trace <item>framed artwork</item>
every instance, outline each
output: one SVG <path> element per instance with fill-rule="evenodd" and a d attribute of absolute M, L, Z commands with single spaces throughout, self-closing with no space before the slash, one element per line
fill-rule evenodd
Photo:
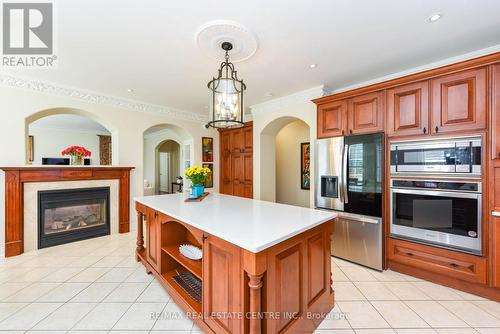
<path fill-rule="evenodd" d="M 205 188 L 213 188 L 213 164 L 211 163 L 204 163 L 203 162 L 202 167 L 211 169 L 211 173 L 209 174 L 205 183 Z"/>
<path fill-rule="evenodd" d="M 31 135 L 29 135 L 28 138 L 28 162 L 32 163 L 34 160 L 34 137 Z"/>
<path fill-rule="evenodd" d="M 301 189 L 310 190 L 310 143 L 308 142 L 306 143 L 301 143 L 301 156 Z"/>
<path fill-rule="evenodd" d="M 209 137 L 202 137 L 202 161 L 205 162 L 213 162 L 213 138 Z"/>

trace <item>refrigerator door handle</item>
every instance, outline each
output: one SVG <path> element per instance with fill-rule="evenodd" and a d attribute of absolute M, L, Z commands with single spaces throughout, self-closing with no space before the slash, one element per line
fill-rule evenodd
<path fill-rule="evenodd" d="M 344 158 L 344 145 L 342 145 L 342 153 L 340 157 L 340 166 L 339 170 L 340 170 L 338 181 L 339 193 L 339 198 L 342 203 L 344 203 L 344 178 L 343 174 Z"/>
<path fill-rule="evenodd" d="M 343 195 L 344 199 L 344 203 L 347 204 L 348 202 L 347 178 L 347 174 L 348 158 L 349 145 L 345 144 L 347 145 L 344 145 L 343 156 L 342 177 Z"/>

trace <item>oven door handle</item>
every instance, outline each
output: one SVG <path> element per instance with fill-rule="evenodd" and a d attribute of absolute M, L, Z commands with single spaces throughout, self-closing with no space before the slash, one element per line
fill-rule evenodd
<path fill-rule="evenodd" d="M 447 191 L 435 190 L 423 190 L 409 189 L 391 188 L 391 192 L 394 193 L 411 194 L 431 196 L 435 196 L 460 198 L 464 198 L 477 199 L 481 198 L 481 193 L 458 192 Z"/>

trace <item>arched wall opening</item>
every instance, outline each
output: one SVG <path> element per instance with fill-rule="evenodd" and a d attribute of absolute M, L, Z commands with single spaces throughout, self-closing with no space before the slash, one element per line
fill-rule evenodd
<path fill-rule="evenodd" d="M 162 142 L 156 147 L 155 158 L 155 194 L 172 193 L 176 191 L 172 185 L 177 179 L 177 177 L 181 176 L 181 164 L 180 143 L 169 139 Z"/>
<path fill-rule="evenodd" d="M 310 128 L 308 124 L 302 120 L 296 117 L 284 116 L 273 120 L 264 127 L 260 134 L 260 199 L 270 201 L 307 207 L 310 207 L 310 190 L 302 189 L 301 184 L 301 143 L 305 143 L 309 142 L 310 134 Z"/>
<path fill-rule="evenodd" d="M 172 190 L 172 182 L 175 182 L 178 176 L 184 177 L 183 172 L 186 167 L 191 165 L 194 157 L 193 151 L 193 137 L 184 129 L 176 125 L 170 124 L 157 124 L 144 131 L 143 136 L 143 164 L 144 194 L 148 195 L 171 192 Z M 162 152 L 170 154 L 162 156 Z M 174 192 L 180 188 L 175 187 Z"/>
<path fill-rule="evenodd" d="M 25 163 L 38 165 L 42 164 L 42 158 L 62 158 L 61 151 L 67 147 L 75 145 L 83 146 L 92 152 L 90 159 L 91 165 L 118 165 L 118 132 L 116 128 L 98 116 L 85 110 L 60 107 L 62 108 L 51 108 L 37 112 L 25 118 Z"/>

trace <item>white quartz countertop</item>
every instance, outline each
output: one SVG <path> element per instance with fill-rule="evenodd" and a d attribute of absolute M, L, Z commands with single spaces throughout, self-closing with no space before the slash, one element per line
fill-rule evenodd
<path fill-rule="evenodd" d="M 337 213 L 300 207 L 213 193 L 209 195 L 201 202 L 184 202 L 185 195 L 180 193 L 163 195 L 139 197 L 134 200 L 155 210 L 177 219 L 192 226 L 243 248 L 253 253 L 257 253 L 336 217 Z"/>
<path fill-rule="evenodd" d="M 500 217 L 500 211 L 492 211 L 492 215 L 498 217 Z"/>

